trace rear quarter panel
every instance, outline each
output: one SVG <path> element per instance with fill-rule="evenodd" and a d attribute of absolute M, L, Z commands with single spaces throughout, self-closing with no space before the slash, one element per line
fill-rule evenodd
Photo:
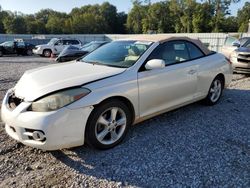
<path fill-rule="evenodd" d="M 224 55 L 217 53 L 213 53 L 215 54 L 212 54 L 200 59 L 200 64 L 198 69 L 198 73 L 197 77 L 198 81 L 198 88 L 197 86 L 198 93 L 200 96 L 205 97 L 207 94 L 209 90 L 211 84 L 214 78 L 219 74 L 223 74 L 225 79 L 225 87 L 227 87 L 231 81 L 232 77 L 232 68 L 231 64 L 229 64 Z"/>

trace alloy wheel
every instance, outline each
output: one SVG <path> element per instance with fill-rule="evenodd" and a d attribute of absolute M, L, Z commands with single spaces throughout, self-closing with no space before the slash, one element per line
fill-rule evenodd
<path fill-rule="evenodd" d="M 222 85 L 220 80 L 219 79 L 215 79 L 210 89 L 209 93 L 210 99 L 212 102 L 216 102 L 220 97 L 222 90 Z"/>
<path fill-rule="evenodd" d="M 110 145 L 114 143 L 122 137 L 126 128 L 127 120 L 125 112 L 121 108 L 117 107 L 112 107 L 103 112 L 99 117 L 95 126 L 95 135 L 97 140 L 102 144 L 106 145 Z"/>

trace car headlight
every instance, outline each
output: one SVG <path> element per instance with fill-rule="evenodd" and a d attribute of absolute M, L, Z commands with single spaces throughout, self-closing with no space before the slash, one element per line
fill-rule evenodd
<path fill-rule="evenodd" d="M 233 51 L 230 56 L 230 58 L 237 58 L 237 52 Z"/>
<path fill-rule="evenodd" d="M 47 112 L 56 110 L 72 103 L 76 101 L 89 94 L 90 92 L 90 90 L 85 88 L 73 88 L 75 89 L 71 89 L 60 91 L 44 97 L 32 103 L 30 109 L 31 111 L 40 112 Z"/>

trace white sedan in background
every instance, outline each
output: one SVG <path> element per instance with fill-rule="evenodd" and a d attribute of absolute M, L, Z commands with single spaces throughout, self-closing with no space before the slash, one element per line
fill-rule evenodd
<path fill-rule="evenodd" d="M 8 91 L 3 101 L 2 108 L 2 118 L 5 123 L 6 131 L 10 136 L 26 145 L 46 150 L 53 150 L 83 145 L 85 143 L 99 149 L 105 149 L 112 148 L 123 140 L 130 126 L 139 122 L 157 115 L 203 99 L 207 105 L 214 105 L 219 101 L 224 87 L 230 83 L 232 76 L 232 67 L 223 55 L 210 51 L 198 40 L 182 37 L 167 37 L 163 35 L 143 35 L 132 39 L 114 41 L 96 50 L 78 61 L 49 66 L 27 71 L 18 82 L 16 86 Z"/>

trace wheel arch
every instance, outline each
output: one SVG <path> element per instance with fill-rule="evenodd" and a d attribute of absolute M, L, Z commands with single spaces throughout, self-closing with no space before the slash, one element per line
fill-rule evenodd
<path fill-rule="evenodd" d="M 44 55 L 44 51 L 48 50 L 49 52 L 50 50 L 52 54 L 52 50 L 48 48 L 44 48 L 46 49 L 43 49 L 43 53 Z"/>
<path fill-rule="evenodd" d="M 102 100 L 102 101 L 97 104 L 94 105 L 94 109 L 95 108 L 102 104 L 112 100 L 118 100 L 124 103 L 129 109 L 132 113 L 131 112 L 132 118 L 132 124 L 134 123 L 135 119 L 135 109 L 131 101 L 127 98 L 123 96 L 111 96 L 107 98 Z"/>
<path fill-rule="evenodd" d="M 225 87 L 225 77 L 223 73 L 220 73 L 216 75 L 215 78 L 220 78 L 222 80 L 223 88 Z"/>

